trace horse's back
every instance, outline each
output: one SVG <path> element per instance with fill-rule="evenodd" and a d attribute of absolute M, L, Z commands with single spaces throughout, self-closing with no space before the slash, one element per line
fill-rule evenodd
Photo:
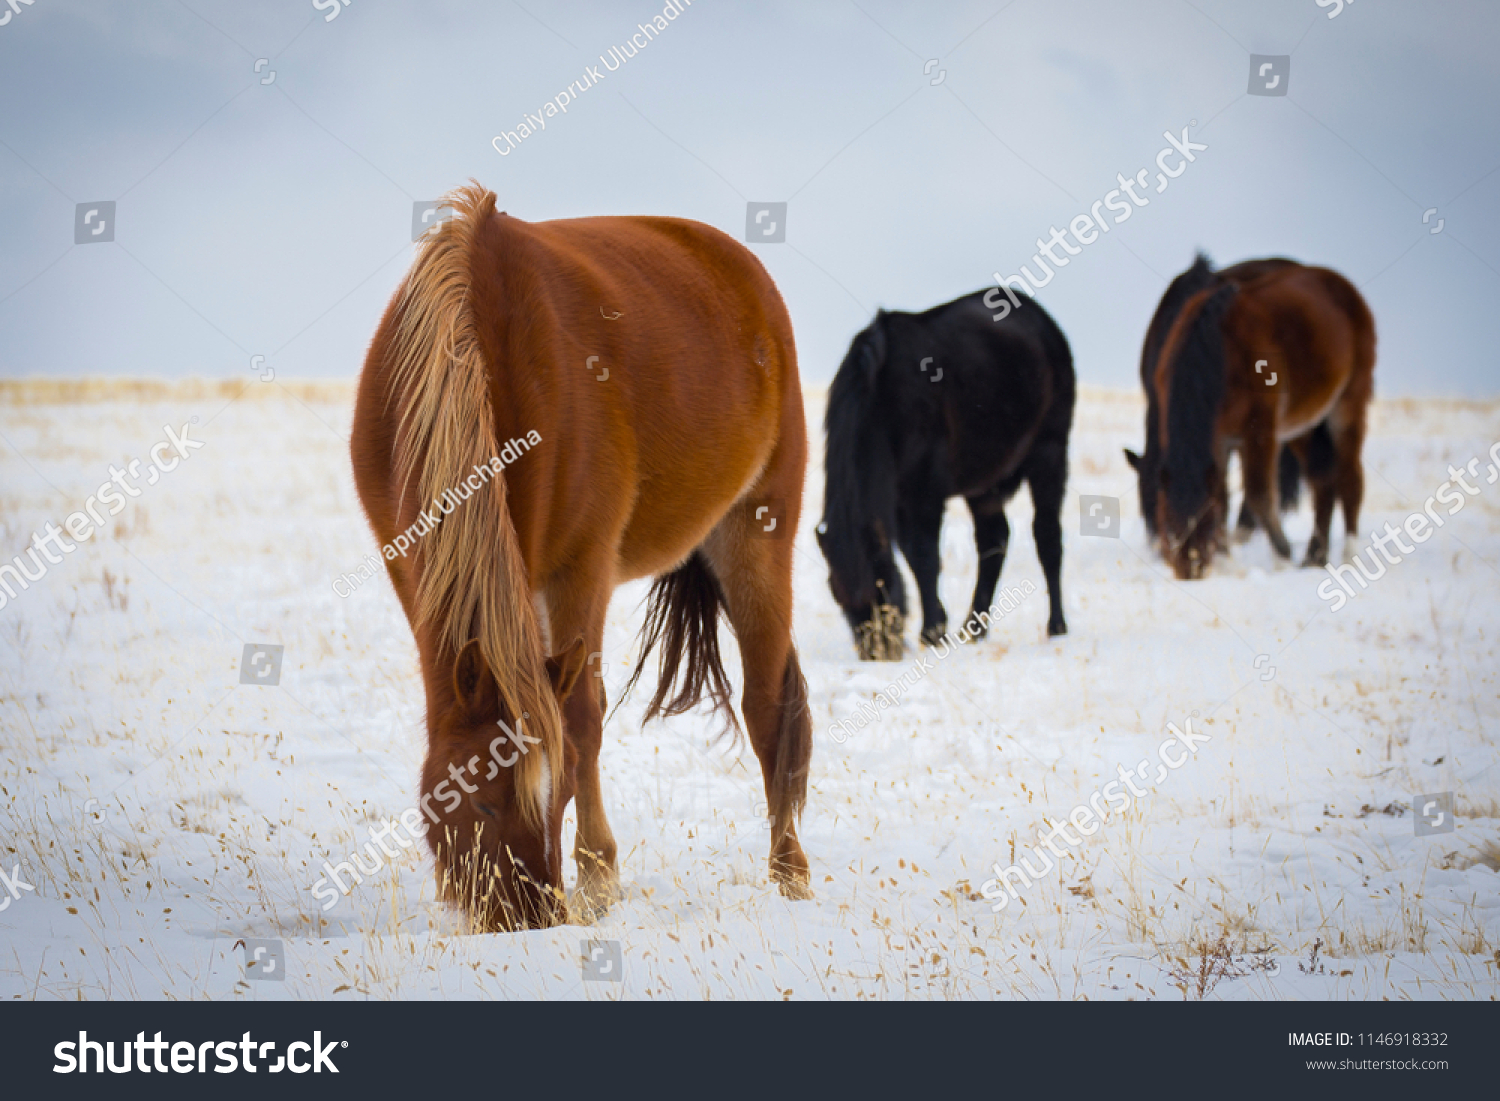
<path fill-rule="evenodd" d="M 910 407 L 929 406 L 931 415 L 911 428 L 941 442 L 955 493 L 967 495 L 983 490 L 1015 473 L 1039 435 L 1049 430 L 1065 441 L 1071 422 L 1075 382 L 1070 350 L 1056 322 L 1036 303 L 1028 301 L 997 322 L 983 300 L 984 292 L 975 292 L 918 315 L 891 315 L 906 318 L 903 344 L 886 367 L 893 375 L 892 399 L 931 397 Z M 931 384 L 932 373 L 920 370 L 919 353 L 932 356 L 935 365 L 945 370 L 941 382 Z"/>
<path fill-rule="evenodd" d="M 536 429 L 548 446 L 542 462 L 523 461 L 507 472 L 515 487 L 511 507 L 531 569 L 544 573 L 599 539 L 618 542 L 621 579 L 658 572 L 691 550 L 730 505 L 744 494 L 783 438 L 805 434 L 791 325 L 781 298 L 763 267 L 749 250 L 714 228 L 681 218 L 599 217 L 528 223 L 497 213 L 483 235 L 476 263 L 476 298 L 494 378 L 501 439 Z"/>

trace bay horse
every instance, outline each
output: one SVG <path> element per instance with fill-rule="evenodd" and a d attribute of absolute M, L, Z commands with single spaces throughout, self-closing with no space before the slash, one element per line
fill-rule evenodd
<path fill-rule="evenodd" d="M 1275 262 L 1241 281 L 1223 280 L 1190 294 L 1163 341 L 1153 381 L 1160 455 L 1156 514 L 1163 552 L 1179 579 L 1201 578 L 1222 543 L 1227 497 L 1223 489 L 1229 451 L 1239 449 L 1244 473 L 1246 510 L 1267 533 L 1278 556 L 1290 559 L 1292 550 L 1279 521 L 1278 452 L 1289 444 L 1314 494 L 1314 531 L 1302 565 L 1325 566 L 1335 497 L 1341 502 L 1351 548 L 1363 495 L 1362 447 L 1373 386 L 1376 338 L 1372 315 L 1355 286 L 1328 268 Z"/>
<path fill-rule="evenodd" d="M 742 717 L 762 769 L 771 827 L 770 875 L 788 897 L 808 896 L 808 861 L 796 837 L 812 749 L 806 686 L 792 641 L 792 539 L 800 514 L 807 440 L 792 330 L 783 302 L 764 268 L 743 245 L 701 223 L 666 217 L 594 217 L 527 223 L 496 210 L 495 195 L 473 183 L 444 198 L 454 216 L 420 240 L 416 260 L 382 317 L 361 374 L 350 444 L 357 490 L 418 646 L 426 699 L 427 750 L 419 800 L 443 898 L 458 903 L 482 930 L 512 930 L 569 920 L 562 875 L 562 821 L 569 800 L 577 798 L 577 899 L 586 910 L 607 903 L 617 888 L 617 846 L 603 807 L 599 769 L 605 699 L 600 661 L 606 610 L 616 585 L 652 576 L 640 665 L 660 642 L 660 677 L 645 719 L 680 714 L 706 698 L 738 734 L 716 632 L 723 612 L 739 640 L 743 661 Z M 465 486 L 472 497 L 450 510 L 450 489 Z"/>
<path fill-rule="evenodd" d="M 947 634 L 947 617 L 938 595 L 940 529 L 947 499 L 963 496 L 973 518 L 979 568 L 965 634 L 982 638 L 987 628 L 978 614 L 989 610 L 1011 534 L 1004 506 L 1026 481 L 1034 504 L 1033 535 L 1050 594 L 1049 637 L 1067 633 L 1059 581 L 1062 553 L 1060 514 L 1066 484 L 1068 447 L 1077 383 L 1067 338 L 1040 305 L 1031 300 L 993 316 L 989 290 L 964 296 L 919 314 L 879 310 L 871 324 L 854 337 L 830 387 L 825 419 L 825 502 L 816 537 L 829 567 L 829 587 L 850 625 L 861 660 L 897 660 L 902 656 L 907 597 L 894 554 L 898 545 L 917 581 L 924 615 L 919 641 L 935 647 Z"/>
<path fill-rule="evenodd" d="M 1148 327 L 1142 348 L 1139 371 L 1147 402 L 1145 421 L 1145 443 L 1142 454 L 1124 448 L 1125 457 L 1137 474 L 1142 519 L 1150 536 L 1157 536 L 1157 497 L 1160 475 L 1159 404 L 1156 397 L 1155 378 L 1161 349 L 1171 328 L 1190 297 L 1203 289 L 1229 282 L 1240 284 L 1271 271 L 1296 265 L 1295 261 L 1279 257 L 1245 261 L 1216 272 L 1205 255 L 1199 252 L 1191 266 L 1172 280 L 1162 297 Z M 1292 449 L 1283 445 L 1278 456 L 1279 507 L 1285 512 L 1297 507 L 1302 472 Z M 1237 537 L 1244 539 L 1256 528 L 1252 512 L 1242 504 L 1237 524 Z M 1225 517 L 1228 512 L 1227 482 L 1221 481 L 1219 488 Z"/>

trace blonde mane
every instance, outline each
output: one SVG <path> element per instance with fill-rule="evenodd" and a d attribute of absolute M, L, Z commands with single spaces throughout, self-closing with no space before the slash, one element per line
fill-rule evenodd
<path fill-rule="evenodd" d="M 495 195 L 474 183 L 444 197 L 455 216 L 424 236 L 398 302 L 398 321 L 390 353 L 390 390 L 401 410 L 394 457 L 403 499 L 414 485 L 420 510 L 499 454 L 486 365 L 479 345 L 470 296 L 472 241 L 486 219 L 495 214 Z M 434 628 L 435 642 L 447 651 L 448 665 L 470 639 L 478 638 L 481 652 L 513 717 L 527 713 L 526 730 L 541 739 L 544 752 L 522 755 L 515 766 L 517 795 L 527 822 L 544 830 L 547 804 L 563 760 L 561 715 L 547 674 L 542 635 L 508 505 L 504 474 L 498 473 L 472 499 L 446 516 L 419 541 L 416 556 L 415 624 Z"/>

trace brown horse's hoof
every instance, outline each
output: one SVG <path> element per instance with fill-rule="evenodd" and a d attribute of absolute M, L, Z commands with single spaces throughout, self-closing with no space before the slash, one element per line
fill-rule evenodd
<path fill-rule="evenodd" d="M 618 874 L 614 868 L 601 862 L 591 854 L 580 854 L 578 860 L 578 883 L 569 902 L 573 923 L 592 924 L 602 917 L 620 896 Z"/>
<path fill-rule="evenodd" d="M 769 863 L 770 877 L 777 885 L 782 896 L 790 900 L 799 901 L 811 899 L 813 895 L 810 884 L 810 869 L 805 855 L 793 839 L 789 852 L 784 850 L 782 856 L 772 855 Z"/>
<path fill-rule="evenodd" d="M 814 898 L 808 877 L 774 877 L 777 882 L 778 888 L 782 896 L 792 901 L 805 901 Z"/>

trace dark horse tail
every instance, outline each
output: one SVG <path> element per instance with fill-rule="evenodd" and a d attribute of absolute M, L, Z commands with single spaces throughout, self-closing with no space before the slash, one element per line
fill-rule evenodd
<path fill-rule="evenodd" d="M 683 715 L 705 699 L 726 718 L 726 730 L 737 738 L 742 731 L 732 705 L 731 689 L 721 656 L 718 633 L 719 617 L 725 610 L 722 588 L 701 552 L 696 550 L 680 567 L 655 579 L 648 595 L 641 656 L 623 692 L 622 699 L 634 688 L 653 649 L 662 644 L 658 685 L 642 720 Z M 808 690 L 794 647 L 788 648 L 781 689 L 776 760 L 770 771 L 769 810 L 780 833 L 797 820 L 805 801 L 812 747 L 812 730 L 808 705 Z M 683 684 L 668 701 L 680 676 Z"/>
<path fill-rule="evenodd" d="M 695 551 L 680 567 L 655 579 L 648 595 L 641 656 L 623 692 L 622 699 L 634 688 L 652 651 L 661 643 L 660 670 L 657 686 L 642 721 L 685 714 L 705 699 L 726 718 L 726 730 L 737 738 L 742 731 L 732 705 L 731 689 L 721 656 L 718 633 L 720 615 L 725 610 L 722 588 L 701 552 Z M 778 835 L 797 819 L 804 805 L 813 743 L 807 687 L 794 647 L 788 648 L 781 689 L 776 758 L 770 773 L 769 807 Z M 668 701 L 680 676 L 682 684 Z"/>
<path fill-rule="evenodd" d="M 657 686 L 642 721 L 685 714 L 706 697 L 715 712 L 723 712 L 729 729 L 738 734 L 740 729 L 732 704 L 730 684 L 720 654 L 718 624 L 725 605 L 722 590 L 701 552 L 696 550 L 679 568 L 656 578 L 649 592 L 639 660 L 621 696 L 628 695 L 644 670 L 648 656 L 661 642 L 660 673 Z M 681 673 L 683 683 L 671 700 L 667 700 Z"/>

